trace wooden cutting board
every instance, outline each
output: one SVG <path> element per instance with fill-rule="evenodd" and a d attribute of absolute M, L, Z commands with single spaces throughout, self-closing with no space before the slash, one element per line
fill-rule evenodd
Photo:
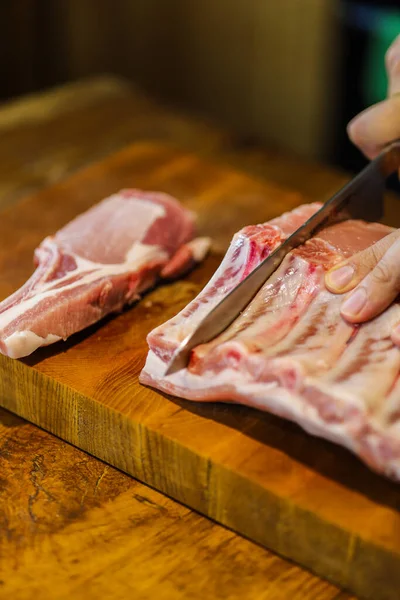
<path fill-rule="evenodd" d="M 265 221 L 305 201 L 299 195 L 256 180 L 231 169 L 167 147 L 140 144 L 131 147 L 1 214 L 0 224 L 0 299 L 8 296 L 32 274 L 32 252 L 42 239 L 78 214 L 118 189 L 129 186 L 170 192 L 199 215 L 199 232 L 214 237 L 213 254 L 185 279 L 156 289 L 131 309 L 118 316 L 110 318 L 63 343 L 41 350 L 21 362 L 0 356 L 0 405 L 242 534 L 293 560 L 359 595 L 376 600 L 398 600 L 400 591 L 400 487 L 372 473 L 346 450 L 304 433 L 298 426 L 267 414 L 235 405 L 201 404 L 175 399 L 139 385 L 138 377 L 147 353 L 145 338 L 149 331 L 175 314 L 199 292 L 216 268 L 234 232 L 246 224 Z"/>

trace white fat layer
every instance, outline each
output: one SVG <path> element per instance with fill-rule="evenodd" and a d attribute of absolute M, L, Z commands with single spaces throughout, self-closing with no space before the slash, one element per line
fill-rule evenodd
<path fill-rule="evenodd" d="M 171 389 L 177 388 L 177 392 L 184 391 L 187 399 L 202 400 L 195 392 L 201 392 L 205 395 L 210 390 L 223 386 L 234 387 L 236 393 L 246 397 L 246 405 L 283 416 L 296 422 L 308 432 L 316 436 L 320 436 L 345 446 L 351 450 L 355 450 L 353 441 L 349 436 L 344 424 L 330 424 L 328 431 L 326 423 L 319 415 L 315 407 L 307 404 L 300 396 L 282 388 L 277 382 L 266 382 L 258 383 L 245 378 L 240 371 L 228 368 L 212 374 L 211 378 L 207 378 L 206 374 L 196 375 L 185 369 L 164 378 L 166 364 L 151 351 L 149 351 L 143 372 L 150 375 L 157 388 L 171 393 Z"/>
<path fill-rule="evenodd" d="M 98 214 L 102 214 L 101 206 L 107 206 L 106 212 L 108 224 L 106 228 L 111 229 L 117 228 L 122 219 L 130 219 L 135 218 L 140 224 L 140 228 L 134 227 L 136 241 L 132 247 L 143 239 L 151 227 L 157 220 L 166 216 L 167 212 L 163 205 L 139 198 L 133 196 L 128 198 L 119 194 L 114 194 L 78 216 L 66 225 L 55 235 L 55 239 L 63 241 L 70 247 L 71 242 L 93 235 L 93 226 L 97 227 L 98 218 Z M 134 211 L 126 212 L 127 201 L 133 201 Z M 49 241 L 48 237 L 45 242 Z M 126 253 L 129 254 L 131 249 Z"/>
<path fill-rule="evenodd" d="M 88 218 L 89 215 L 102 213 L 101 206 L 103 205 L 109 207 L 109 219 L 118 222 L 121 217 L 121 213 L 126 216 L 127 201 L 134 202 L 135 214 L 140 215 L 140 223 L 144 236 L 155 221 L 166 216 L 167 212 L 164 205 L 134 196 L 127 197 L 122 194 L 118 193 L 112 195 L 83 213 L 79 215 L 64 227 L 60 232 L 62 234 L 64 230 L 68 230 L 72 224 L 79 223 L 79 227 L 76 232 L 76 237 L 81 237 L 84 230 L 92 230 L 93 224 L 92 220 Z M 74 236 L 68 231 L 68 240 Z"/>
<path fill-rule="evenodd" d="M 37 348 L 55 343 L 61 339 L 60 337 L 52 334 L 47 335 L 46 338 L 40 337 L 31 331 L 27 330 L 25 331 L 15 332 L 3 341 L 6 349 L 6 355 L 14 359 L 20 358 L 28 355 L 35 351 Z"/>
<path fill-rule="evenodd" d="M 167 213 L 165 206 L 159 203 L 151 202 L 147 199 L 139 198 L 131 195 L 127 200 L 135 202 L 135 209 L 139 216 L 140 213 L 140 221 L 141 229 L 143 232 L 142 240 L 154 223 L 159 219 L 165 217 Z M 122 197 L 118 194 L 114 194 L 111 198 L 106 199 L 107 203 L 111 200 L 114 200 L 119 202 L 123 211 L 125 211 L 126 197 Z M 126 255 L 126 259 L 127 261 L 130 254 L 134 249 L 137 243 L 134 243 Z M 116 210 L 115 215 L 115 220 L 119 219 L 120 217 Z"/>
<path fill-rule="evenodd" d="M 224 386 L 233 387 L 236 393 L 246 398 L 245 405 L 260 409 L 294 421 L 310 434 L 323 438 L 345 447 L 358 455 L 357 430 L 362 421 L 357 416 L 355 422 L 333 423 L 327 423 L 320 415 L 315 407 L 306 402 L 301 396 L 284 389 L 277 382 L 259 383 L 246 380 L 241 372 L 230 369 L 224 369 L 208 378 L 207 374 L 197 375 L 192 373 L 186 369 L 165 377 L 166 364 L 150 350 L 142 373 L 152 377 L 152 385 L 168 393 L 174 393 L 181 394 L 188 399 L 201 401 L 208 391 Z M 368 435 L 368 444 L 370 451 L 376 455 L 376 464 L 390 476 L 400 481 L 400 460 L 396 458 L 390 460 L 387 465 L 382 465 L 379 456 L 379 445 L 380 435 L 379 424 L 375 423 L 376 431 Z M 320 387 L 320 382 L 316 379 L 308 378 L 307 383 Z M 332 388 L 326 390 L 332 392 Z"/>
<path fill-rule="evenodd" d="M 44 299 L 99 280 L 100 278 L 116 276 L 126 273 L 137 271 L 146 264 L 156 259 L 167 260 L 169 255 L 159 246 L 153 245 L 145 245 L 137 242 L 129 249 L 124 263 L 114 264 L 108 264 L 96 263 L 83 258 L 76 255 L 72 255 L 76 262 L 77 268 L 69 272 L 64 277 L 43 284 L 33 295 L 11 307 L 3 313 L 0 314 L 0 331 L 6 327 L 20 315 L 33 308 Z M 77 274 L 81 275 L 78 279 L 68 284 L 69 279 L 74 278 Z M 57 285 L 57 289 L 53 288 Z"/>
<path fill-rule="evenodd" d="M 193 258 L 196 262 L 201 262 L 206 255 L 210 247 L 211 243 L 210 238 L 204 237 L 199 237 L 192 240 L 185 245 L 190 248 Z"/>
<path fill-rule="evenodd" d="M 166 216 L 166 209 L 164 205 L 160 203 L 154 202 L 149 202 L 148 198 L 144 199 L 139 197 L 133 196 L 129 196 L 128 198 L 129 201 L 134 200 L 143 210 L 140 216 L 140 222 L 142 227 L 144 231 L 148 230 L 153 223 L 158 219 Z M 121 195 L 117 193 L 105 199 L 108 204 L 111 199 L 115 199 L 121 200 Z M 123 197 L 122 200 L 124 204 L 126 202 L 127 198 Z M 145 214 L 147 218 L 144 220 Z"/>
<path fill-rule="evenodd" d="M 168 259 L 168 255 L 160 246 L 156 245 L 148 245 L 137 242 L 132 245 L 126 254 L 125 259 L 124 265 L 135 266 L 135 270 L 154 258 L 159 258 L 161 254 L 162 259 Z M 101 264 L 97 264 L 98 268 L 102 268 L 106 265 Z M 113 269 L 114 268 L 119 265 L 114 265 Z"/>

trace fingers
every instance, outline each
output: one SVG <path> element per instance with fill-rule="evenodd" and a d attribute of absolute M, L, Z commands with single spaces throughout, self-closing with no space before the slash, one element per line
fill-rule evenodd
<path fill-rule="evenodd" d="M 360 323 L 366 321 L 376 316 L 386 309 L 400 293 L 400 232 L 394 232 L 376 244 L 336 267 L 326 275 L 326 287 L 334 293 L 351 292 L 342 305 L 341 313 L 349 322 Z M 388 143 L 400 138 L 400 34 L 388 49 L 385 59 L 388 78 L 388 99 L 373 106 L 362 112 L 350 122 L 347 129 L 350 140 L 370 159 L 375 158 Z M 400 323 L 392 333 L 392 341 L 400 347 Z"/>
<path fill-rule="evenodd" d="M 347 128 L 348 134 L 351 140 L 370 160 L 377 156 L 384 146 L 400 137 L 400 95 L 396 95 L 367 109 L 361 113 L 350 122 Z"/>
<path fill-rule="evenodd" d="M 372 270 L 362 281 L 349 296 L 343 304 L 341 308 L 341 314 L 346 320 L 356 323 L 362 323 L 378 315 L 388 307 L 393 302 L 400 292 L 400 271 L 399 267 L 400 257 L 400 239 L 398 238 L 387 251 Z"/>
<path fill-rule="evenodd" d="M 386 67 L 389 77 L 388 95 L 392 96 L 396 94 L 400 94 L 400 35 L 399 35 L 389 49 L 386 55 Z M 396 345 L 400 346 L 400 324 L 392 331 L 392 340 Z"/>
<path fill-rule="evenodd" d="M 386 144 L 400 137 L 400 36 L 398 36 L 391 45 L 386 54 L 385 60 L 388 77 L 388 99 L 373 106 L 367 109 L 358 115 L 349 123 L 347 128 L 348 134 L 352 142 L 370 159 L 375 158 Z"/>
<path fill-rule="evenodd" d="M 378 264 L 392 245 L 398 240 L 400 240 L 400 231 L 397 230 L 386 236 L 373 245 L 358 253 L 353 256 L 348 260 L 337 265 L 326 274 L 325 279 L 325 284 L 330 292 L 342 294 L 348 292 L 356 287 Z M 398 268 L 400 272 L 400 261 Z"/>
<path fill-rule="evenodd" d="M 400 292 L 400 231 L 397 230 L 382 239 L 374 245 L 355 255 L 347 261 L 336 266 L 327 273 L 325 279 L 326 287 L 333 293 L 342 293 L 352 292 L 346 299 L 341 308 L 341 313 L 346 320 L 356 323 L 364 322 L 378 315 L 390 305 Z M 400 329 L 398 335 L 400 344 Z"/>
<path fill-rule="evenodd" d="M 400 93 L 400 34 L 394 41 L 391 45 L 386 54 L 385 58 L 386 68 L 389 80 L 388 84 L 388 96 L 390 97 L 396 94 Z"/>

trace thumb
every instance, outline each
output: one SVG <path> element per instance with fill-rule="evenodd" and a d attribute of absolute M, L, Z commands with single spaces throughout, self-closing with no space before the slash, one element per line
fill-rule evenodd
<path fill-rule="evenodd" d="M 396 240 L 400 238 L 400 230 L 396 230 L 383 238 L 371 246 L 356 254 L 347 260 L 340 263 L 327 272 L 325 276 L 325 284 L 328 290 L 334 293 L 345 293 L 351 290 L 373 270 Z"/>

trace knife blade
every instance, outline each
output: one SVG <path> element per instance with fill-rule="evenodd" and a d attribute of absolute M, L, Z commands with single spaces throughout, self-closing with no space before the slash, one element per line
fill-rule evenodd
<path fill-rule="evenodd" d="M 213 339 L 222 333 L 241 313 L 248 305 L 267 280 L 279 266 L 289 252 L 307 241 L 323 226 L 351 218 L 369 221 L 379 221 L 383 215 L 383 194 L 387 177 L 400 167 L 400 140 L 390 144 L 356 176 L 332 197 L 310 218 L 261 263 L 221 301 L 209 313 L 200 323 L 196 329 L 183 340 L 174 354 L 165 372 L 165 377 L 184 368 L 189 362 L 191 351 L 197 346 Z"/>

